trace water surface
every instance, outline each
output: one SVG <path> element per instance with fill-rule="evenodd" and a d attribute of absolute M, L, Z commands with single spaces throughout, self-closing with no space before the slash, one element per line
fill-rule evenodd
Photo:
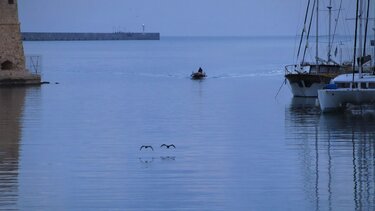
<path fill-rule="evenodd" d="M 231 210 L 374 210 L 375 194 L 374 143 L 375 113 L 356 111 L 330 115 L 322 115 L 314 99 L 292 99 L 288 86 L 284 86 L 276 99 L 276 93 L 283 81 L 283 66 L 292 62 L 295 43 L 294 38 L 165 38 L 160 41 L 52 42 L 25 42 L 26 54 L 43 55 L 43 79 L 52 83 L 41 87 L 0 89 L 0 209 L 7 210 Z M 191 81 L 188 76 L 200 66 L 207 72 L 208 78 L 203 81 Z M 177 149 L 161 149 L 160 144 L 175 144 Z M 143 145 L 153 145 L 154 151 L 138 149 Z"/>

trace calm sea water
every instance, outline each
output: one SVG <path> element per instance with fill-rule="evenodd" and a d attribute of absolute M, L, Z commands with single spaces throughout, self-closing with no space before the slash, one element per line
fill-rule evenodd
<path fill-rule="evenodd" d="M 322 115 L 314 99 L 293 99 L 287 85 L 275 99 L 276 93 L 283 81 L 283 66 L 292 62 L 295 44 L 295 38 L 169 38 L 156 41 L 60 42 L 25 42 L 25 53 L 43 56 L 43 79 L 52 83 L 41 87 L 0 88 L 0 209 L 5 210 L 375 210 L 375 113 L 357 110 L 340 114 Z M 188 76 L 200 66 L 207 72 L 208 78 L 202 81 L 191 81 Z M 176 149 L 159 148 L 161 144 L 174 144 Z M 139 150 L 142 145 L 151 145 L 155 150 Z"/>

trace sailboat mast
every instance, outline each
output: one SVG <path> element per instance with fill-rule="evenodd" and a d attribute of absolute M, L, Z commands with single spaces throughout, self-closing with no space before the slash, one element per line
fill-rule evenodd
<path fill-rule="evenodd" d="M 375 70 L 375 21 L 374 17 L 373 16 L 373 18 L 373 21 L 374 25 L 372 29 L 373 29 L 373 41 L 369 41 L 371 42 L 370 47 L 372 43 L 373 44 L 373 48 L 372 63 L 372 67 L 374 72 Z M 372 11 L 375 11 L 375 7 L 375 3 L 372 4 L 372 5 L 374 8 Z M 368 6 L 370 9 L 371 4 L 370 1 Z M 374 14 L 372 15 L 375 16 L 375 13 L 372 13 Z"/>
<path fill-rule="evenodd" d="M 306 29 L 306 25 L 308 17 L 310 6 L 311 0 L 308 0 L 308 2 L 306 10 L 304 23 L 302 32 L 301 34 L 299 46 L 297 56 L 297 61 L 298 61 L 300 53 L 303 40 L 304 36 L 304 34 L 305 34 L 307 30 Z"/>
<path fill-rule="evenodd" d="M 366 3 L 367 9 L 366 7 L 367 13 L 366 11 L 365 26 L 364 42 L 363 47 L 363 56 L 365 57 L 367 55 L 366 48 L 367 42 L 368 26 L 369 19 L 370 5 L 370 0 L 367 0 L 367 5 Z"/>
<path fill-rule="evenodd" d="M 373 20 L 374 25 L 373 28 L 374 33 L 373 46 L 374 44 L 373 49 L 373 60 L 372 58 L 373 62 L 373 67 L 375 70 L 375 20 Z M 373 5 L 374 9 L 371 11 L 375 11 L 375 4 L 373 2 Z M 373 16 L 375 16 L 375 13 L 373 13 Z"/>
<path fill-rule="evenodd" d="M 317 0 L 316 3 L 316 65 L 318 65 L 319 61 L 319 0 Z"/>
<path fill-rule="evenodd" d="M 309 47 L 308 43 L 309 43 L 310 34 L 312 25 L 315 12 L 313 11 L 315 11 L 315 7 L 316 3 L 317 0 L 314 0 L 311 12 L 311 18 L 310 16 L 309 26 L 306 39 L 306 43 L 303 55 L 302 63 L 303 65 L 306 56 L 306 52 L 308 47 Z"/>
<path fill-rule="evenodd" d="M 359 62 L 359 77 L 362 78 L 362 70 L 363 66 L 362 61 L 363 53 L 362 49 L 363 41 L 363 0 L 360 0 L 359 13 L 359 40 L 358 55 L 360 59 Z"/>
<path fill-rule="evenodd" d="M 332 59 L 331 58 L 331 47 L 332 49 L 331 36 L 332 36 L 331 33 L 332 16 L 332 0 L 329 1 L 329 6 L 327 7 L 329 11 L 329 34 L 328 49 L 328 63 L 330 63 Z"/>
<path fill-rule="evenodd" d="M 359 1 L 361 0 L 356 0 L 356 10 L 355 25 L 354 46 L 353 55 L 353 65 L 352 82 L 352 87 L 350 88 L 354 88 L 355 71 L 356 63 L 357 43 L 358 27 L 359 11 Z"/>

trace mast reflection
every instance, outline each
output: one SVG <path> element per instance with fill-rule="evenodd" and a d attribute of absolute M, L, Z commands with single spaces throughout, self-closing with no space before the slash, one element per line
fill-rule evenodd
<path fill-rule="evenodd" d="M 293 99 L 290 105 L 285 111 L 285 121 L 287 143 L 293 150 L 297 152 L 301 162 L 301 172 L 303 180 L 304 191 L 308 199 L 316 210 L 339 210 L 339 208 L 351 210 L 374 210 L 375 206 L 375 111 L 372 112 L 350 111 L 344 113 L 328 114 L 322 114 L 313 99 Z"/>

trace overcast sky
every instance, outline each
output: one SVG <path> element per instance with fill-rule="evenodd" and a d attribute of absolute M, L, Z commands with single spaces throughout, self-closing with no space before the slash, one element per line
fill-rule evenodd
<path fill-rule="evenodd" d="M 142 30 L 142 24 L 146 25 L 146 32 L 159 32 L 163 35 L 178 35 L 195 36 L 208 35 L 221 36 L 236 35 L 240 36 L 279 35 L 295 35 L 300 30 L 303 20 L 307 0 L 19 0 L 19 8 L 22 31 L 61 32 L 111 32 L 115 30 L 138 32 Z M 344 9 L 343 16 L 348 16 L 349 10 L 354 12 L 355 0 L 344 0 Z M 321 0 L 322 10 L 326 8 L 329 0 Z M 322 18 L 327 18 L 326 12 L 322 12 Z M 337 8 L 340 1 L 333 0 Z"/>

